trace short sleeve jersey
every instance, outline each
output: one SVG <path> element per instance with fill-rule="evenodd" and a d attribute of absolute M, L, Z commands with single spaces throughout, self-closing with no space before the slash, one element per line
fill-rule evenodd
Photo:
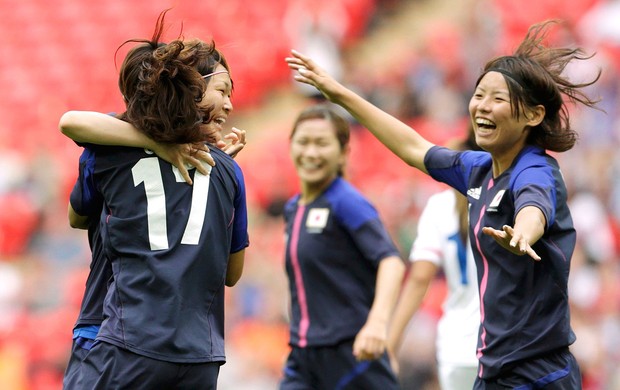
<path fill-rule="evenodd" d="M 194 184 L 190 186 L 185 182 L 176 168 L 155 156 L 151 151 L 135 148 L 90 145 L 95 154 L 95 162 L 92 167 L 93 182 L 104 199 L 106 216 L 102 227 L 105 238 L 105 252 L 112 266 L 113 276 L 104 304 L 104 321 L 97 338 L 144 356 L 171 362 L 190 363 L 224 361 L 224 287 L 229 255 L 248 246 L 245 188 L 242 172 L 235 161 L 217 148 L 212 148 L 211 153 L 217 164 L 207 176 L 192 171 Z"/>
<path fill-rule="evenodd" d="M 409 257 L 412 262 L 423 261 L 431 262 L 442 270 L 448 287 L 447 294 L 442 306 L 443 312 L 438 324 L 436 347 L 437 347 L 437 358 L 440 363 L 472 367 L 478 367 L 476 349 L 480 319 L 479 300 L 476 268 L 469 242 L 461 237 L 458 214 L 456 210 L 456 195 L 454 190 L 450 189 L 431 196 L 421 214 L 418 225 L 417 234 Z"/>
<path fill-rule="evenodd" d="M 389 256 L 399 256 L 399 252 L 379 218 L 377 211 L 358 191 L 342 178 L 336 178 L 317 199 L 307 205 L 299 204 L 299 195 L 292 197 L 285 206 L 284 215 L 286 226 L 286 249 L 285 262 L 291 298 L 290 344 L 299 347 L 333 346 L 343 341 L 353 339 L 365 322 L 374 298 L 377 271 L 380 261 Z"/>
<path fill-rule="evenodd" d="M 78 178 L 70 195 L 70 203 L 75 212 L 80 215 L 89 217 L 88 234 L 89 245 L 92 254 L 89 274 L 86 283 L 80 311 L 75 328 L 90 325 L 100 325 L 103 319 L 103 303 L 107 289 L 107 284 L 112 274 L 111 266 L 106 260 L 103 251 L 103 246 L 100 225 L 100 218 L 103 206 L 103 200 L 100 193 L 95 189 L 92 173 L 92 167 L 94 163 L 94 153 L 88 148 L 84 148 L 79 161 L 79 171 Z"/>
<path fill-rule="evenodd" d="M 575 245 L 576 237 L 567 203 L 567 191 L 557 161 L 538 147 L 527 145 L 515 159 L 511 167 L 497 177 L 492 177 L 492 166 L 490 153 L 469 151 L 457 152 L 439 147 L 431 148 L 425 158 L 425 166 L 433 178 L 450 185 L 467 196 L 469 202 L 470 236 L 478 274 L 480 299 L 481 322 L 477 353 L 480 363 L 479 377 L 492 378 L 517 361 L 538 356 L 572 344 L 576 338 L 570 326 L 567 286 L 571 258 Z M 515 215 L 526 206 L 539 207 L 546 219 L 545 233 L 532 247 L 543 260 L 537 262 L 527 256 L 517 256 L 503 248 L 490 237 L 481 232 L 485 226 L 501 229 L 503 225 L 514 226 Z"/>

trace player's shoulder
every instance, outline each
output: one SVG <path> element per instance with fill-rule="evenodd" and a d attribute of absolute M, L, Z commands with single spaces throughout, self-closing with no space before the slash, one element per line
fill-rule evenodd
<path fill-rule="evenodd" d="M 220 159 L 229 162 L 234 162 L 234 160 L 232 157 L 222 150 L 213 145 L 209 145 L 209 151 L 213 158 L 218 160 Z"/>
<path fill-rule="evenodd" d="M 368 202 L 365 196 L 354 186 L 349 182 L 341 177 L 337 177 L 327 189 L 325 194 L 327 198 L 331 201 L 335 203 L 343 203 L 364 202 Z"/>
<path fill-rule="evenodd" d="M 339 177 L 330 186 L 327 190 L 323 199 L 325 203 L 340 220 L 347 221 L 351 225 L 358 226 L 366 221 L 371 220 L 378 219 L 378 213 L 376 208 L 369 199 L 364 196 L 358 189 L 344 179 Z"/>
<path fill-rule="evenodd" d="M 219 165 L 224 168 L 231 171 L 240 171 L 241 169 L 239 165 L 232 157 L 222 150 L 214 146 L 209 145 L 210 153 L 216 163 L 216 167 Z"/>

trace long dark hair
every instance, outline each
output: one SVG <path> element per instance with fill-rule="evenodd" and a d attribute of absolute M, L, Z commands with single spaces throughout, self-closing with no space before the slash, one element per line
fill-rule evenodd
<path fill-rule="evenodd" d="M 577 132 L 571 128 L 568 108 L 563 96 L 573 103 L 580 103 L 589 107 L 595 107 L 597 101 L 589 98 L 580 89 L 594 84 L 600 77 L 600 70 L 594 79 L 588 82 L 573 83 L 561 74 L 572 60 L 589 60 L 593 55 L 586 55 L 581 48 L 554 48 L 544 46 L 543 41 L 547 36 L 550 25 L 557 24 L 558 20 L 549 20 L 530 27 L 526 36 L 513 55 L 494 58 L 486 64 L 482 74 L 476 83 L 489 71 L 496 71 L 502 73 L 509 89 L 513 114 L 518 117 L 525 108 L 543 105 L 546 112 L 543 121 L 530 131 L 527 142 L 552 151 L 561 152 L 571 149 L 578 139 Z"/>

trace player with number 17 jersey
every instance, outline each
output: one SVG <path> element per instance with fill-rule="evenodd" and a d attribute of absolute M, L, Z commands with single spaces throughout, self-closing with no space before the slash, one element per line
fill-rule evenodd
<path fill-rule="evenodd" d="M 90 145 L 95 154 L 95 164 L 91 167 L 95 185 L 105 200 L 103 225 L 106 255 L 112 264 L 113 276 L 104 304 L 104 319 L 96 341 L 109 343 L 147 357 L 177 363 L 225 362 L 224 341 L 224 289 L 229 255 L 242 250 L 249 245 L 244 181 L 241 169 L 232 158 L 216 148 L 210 150 L 217 166 L 206 168 L 211 171 L 206 177 L 193 169 L 193 185 L 187 185 L 175 167 L 154 155 L 151 151 L 137 148 Z"/>

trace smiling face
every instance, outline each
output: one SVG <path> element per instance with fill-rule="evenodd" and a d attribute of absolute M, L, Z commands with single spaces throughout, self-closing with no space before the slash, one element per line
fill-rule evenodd
<path fill-rule="evenodd" d="M 506 156 L 514 158 L 525 145 L 531 122 L 529 110 L 522 110 L 520 117 L 515 117 L 512 110 L 510 93 L 503 75 L 498 72 L 490 71 L 482 77 L 469 103 L 469 110 L 475 135 L 476 143 L 482 148 L 492 154 L 494 158 L 502 158 Z"/>
<path fill-rule="evenodd" d="M 346 161 L 346 151 L 342 148 L 338 139 L 333 125 L 329 120 L 321 118 L 312 118 L 299 122 L 291 138 L 290 153 L 302 186 L 302 196 L 312 198 L 318 196 L 338 175 Z"/>
<path fill-rule="evenodd" d="M 232 84 L 230 76 L 225 67 L 220 64 L 214 69 L 214 75 L 210 76 L 206 79 L 207 87 L 200 105 L 209 106 L 213 106 L 211 116 L 202 128 L 206 134 L 210 142 L 215 142 L 215 140 L 220 139 L 223 130 L 223 126 L 233 109 L 231 100 Z"/>

